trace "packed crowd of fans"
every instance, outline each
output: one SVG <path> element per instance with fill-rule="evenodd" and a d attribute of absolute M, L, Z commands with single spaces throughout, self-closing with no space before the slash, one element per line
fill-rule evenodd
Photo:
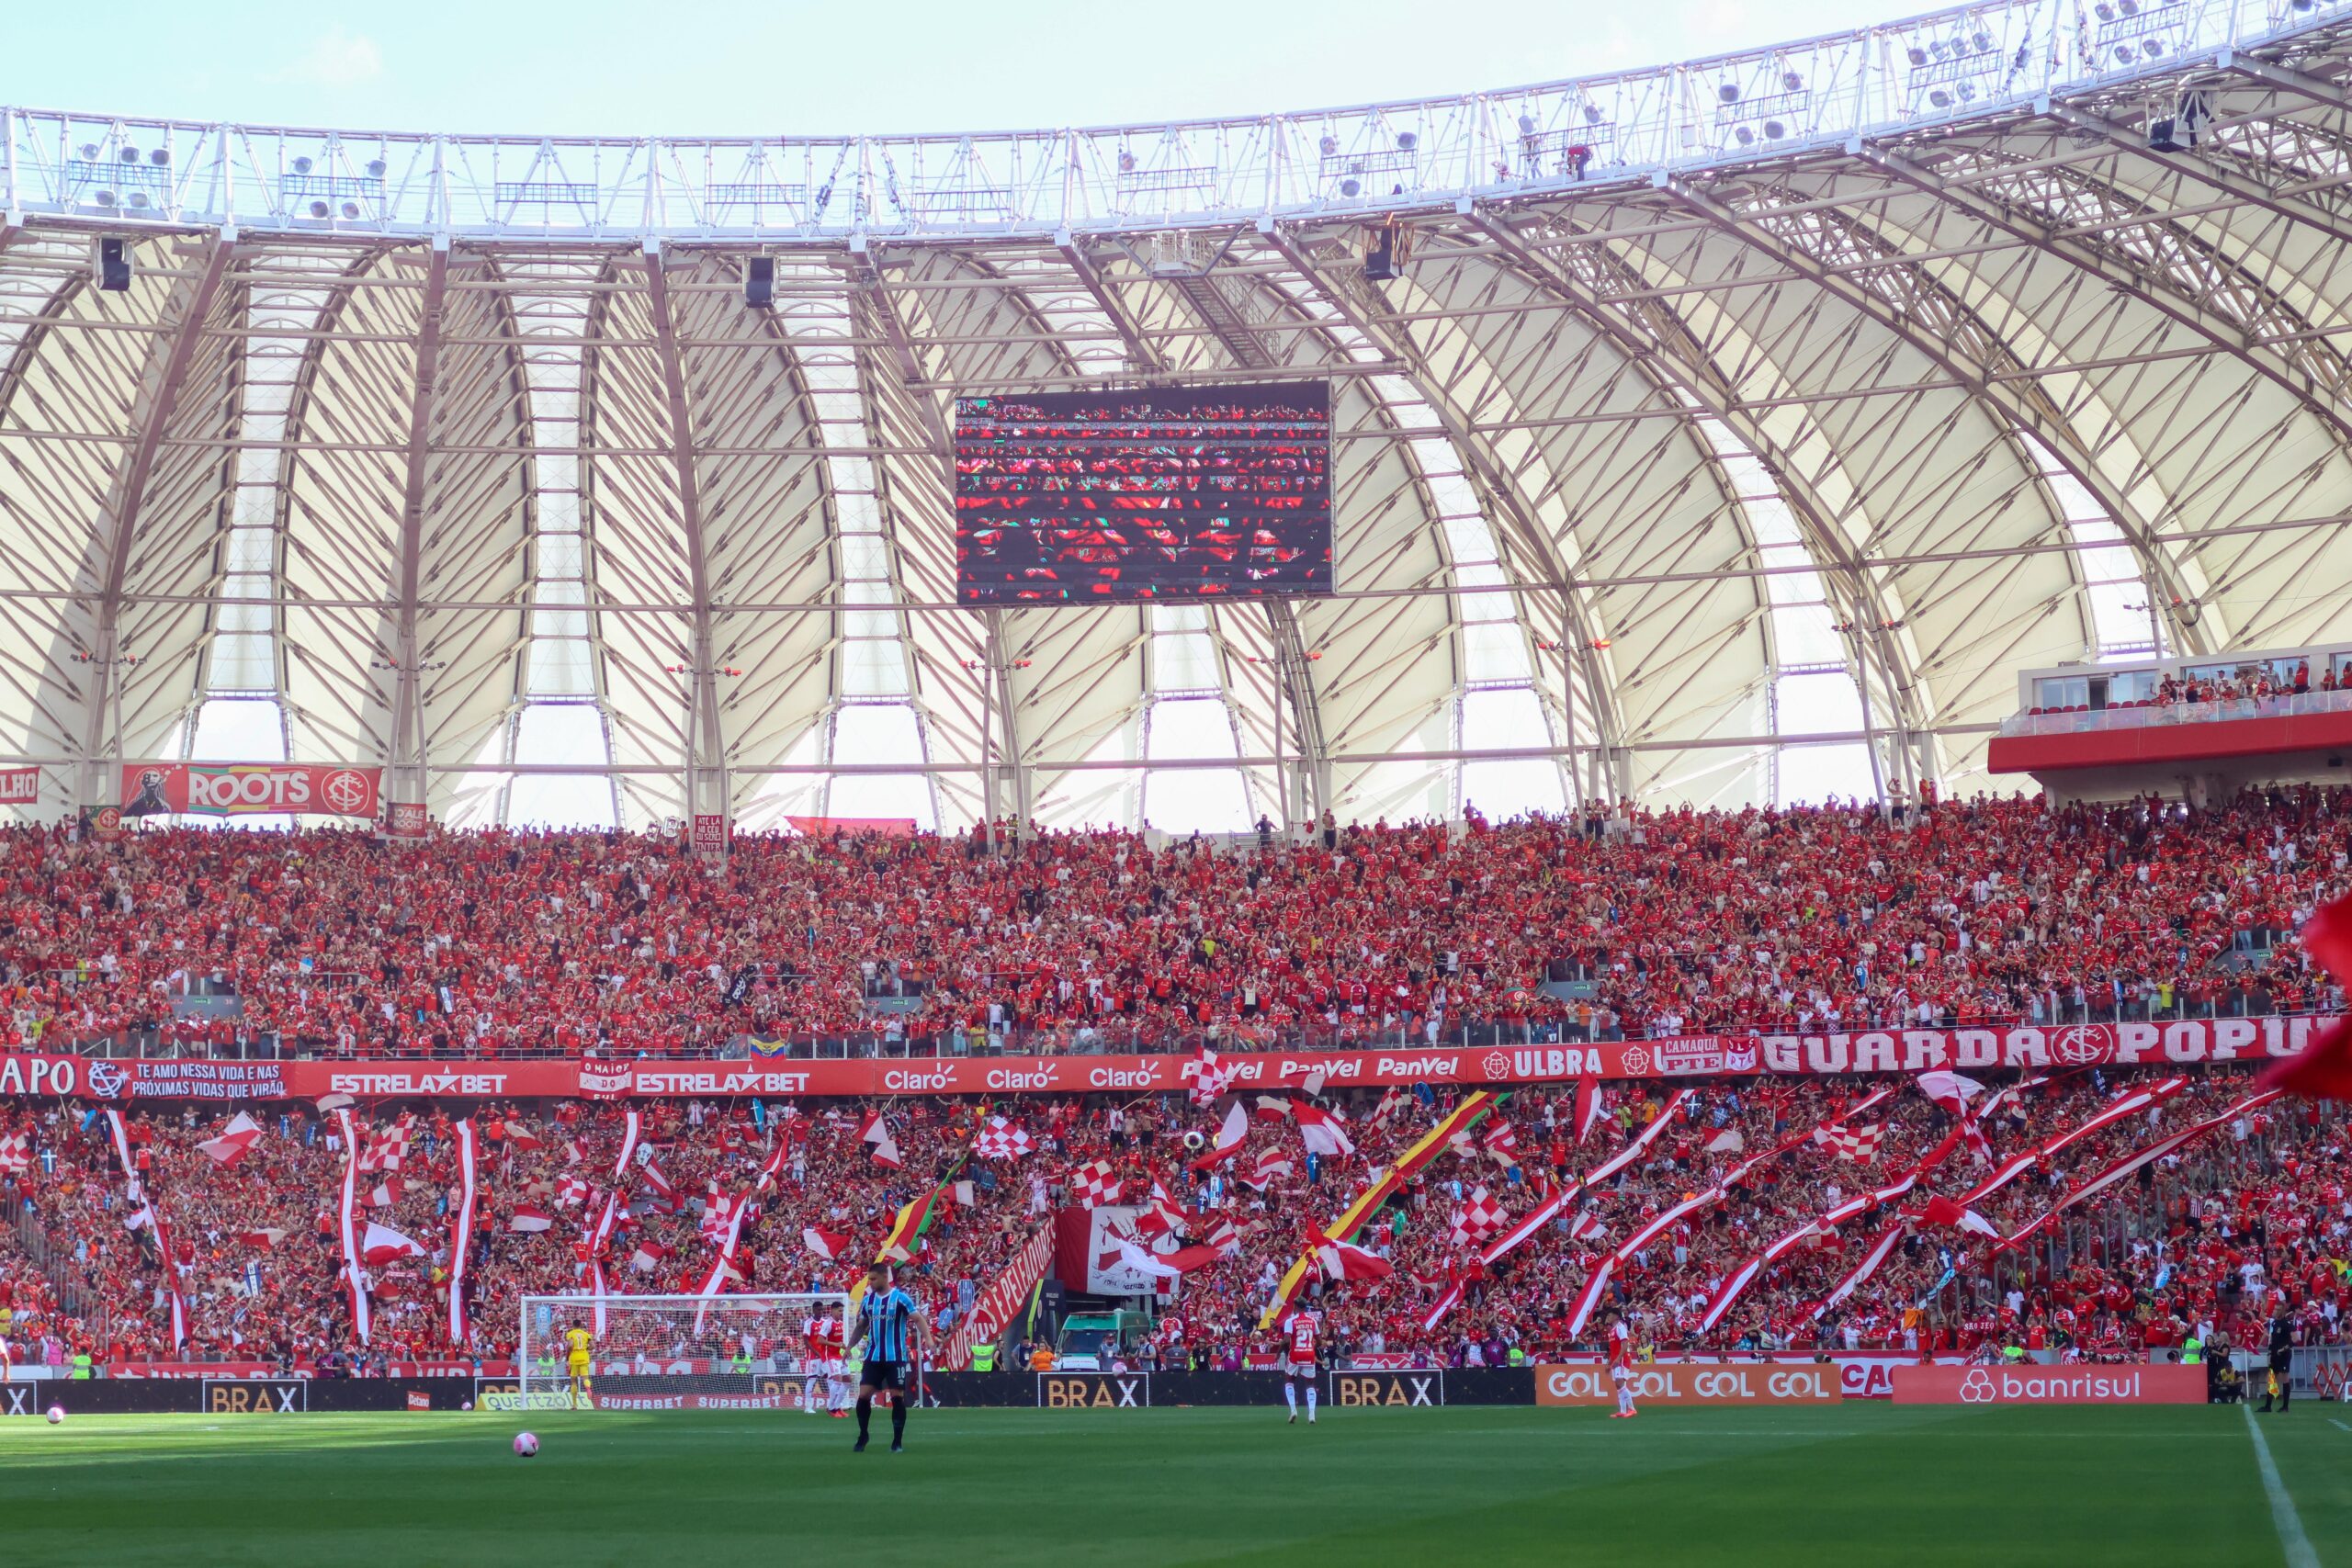
<path fill-rule="evenodd" d="M 2157 1354 L 2190 1337 L 2244 1342 L 2282 1304 L 2312 1342 L 2338 1338 L 2352 1240 L 2344 1115 L 2298 1100 L 2253 1107 L 2009 1248 L 1997 1245 L 2112 1161 L 2237 1106 L 2253 1091 L 2250 1071 L 2219 1067 L 2192 1077 L 1972 1205 L 1976 1229 L 1928 1216 L 1930 1196 L 1961 1197 L 1992 1168 L 2163 1080 L 2157 1072 L 2079 1069 L 1990 1086 L 1969 1108 L 1974 1138 L 1955 1145 L 1956 1117 L 1906 1079 L 1728 1079 L 1687 1086 L 1617 1085 L 1586 1139 L 1574 1135 L 1574 1084 L 1526 1089 L 1418 1174 L 1351 1238 L 1394 1270 L 1380 1279 L 1336 1280 L 1311 1268 L 1294 1299 L 1320 1311 L 1341 1354 L 1405 1356 L 1422 1365 L 1494 1365 L 1591 1345 L 1606 1308 L 1625 1309 L 1657 1354 L 1859 1348 L 1962 1355 L 2002 1345 L 2091 1358 Z M 1165 1300 L 1153 1340 L 1121 1350 L 1140 1364 L 1245 1367 L 1273 1350 L 1267 1316 L 1290 1267 L 1371 1177 L 1446 1115 L 1460 1090 L 1334 1093 L 1352 1151 L 1310 1156 L 1283 1096 L 1253 1096 L 1244 1147 L 1201 1169 L 1196 1148 L 1223 1113 L 1173 1096 L 830 1104 L 662 1101 L 643 1105 L 642 1153 L 616 1182 L 625 1110 L 613 1101 L 476 1106 L 478 1206 L 463 1289 L 473 1326 L 462 1341 L 448 1331 L 457 1138 L 447 1107 L 377 1107 L 354 1121 L 361 1138 L 408 1129 L 401 1164 L 356 1178 L 357 1215 L 415 1241 L 421 1255 L 364 1267 L 374 1330 L 365 1354 L 390 1362 L 511 1356 L 522 1294 L 586 1293 L 594 1280 L 587 1240 L 610 1192 L 628 1211 L 597 1259 L 612 1292 L 693 1294 L 706 1286 L 721 1244 L 700 1222 L 713 1198 L 751 1200 L 724 1291 L 841 1292 L 881 1248 L 902 1205 L 937 1188 L 934 1221 L 907 1243 L 901 1275 L 943 1339 L 1032 1235 L 1109 1179 L 1122 1206 L 1160 1204 L 1182 1218 L 1150 1247 L 1212 1247 Z M 229 1125 L 228 1110 L 140 1109 L 125 1117 L 139 1190 L 125 1180 L 104 1118 L 74 1105 L 20 1103 L 0 1110 L 0 1138 L 25 1134 L 29 1158 L 10 1179 L 12 1220 L 46 1247 L 47 1269 L 0 1229 L 0 1301 L 17 1360 L 169 1359 L 174 1284 L 187 1312 L 185 1358 L 334 1367 L 359 1354 L 342 1260 L 338 1209 L 345 1163 L 338 1119 L 300 1105 L 267 1109 L 250 1148 L 225 1165 L 199 1146 Z M 1764 1269 L 1713 1326 L 1702 1322 L 1722 1281 L 1769 1242 L 1909 1171 L 1936 1147 L 1947 1151 L 1909 1192 L 1811 1237 Z M 1670 1120 L 1618 1176 L 1581 1192 L 1508 1257 L 1479 1261 L 1492 1237 L 1664 1116 Z M 1741 1181 L 1616 1264 L 1584 1325 L 1570 1314 L 1601 1260 L 1645 1224 L 1752 1160 Z M 1840 1301 L 1827 1301 L 1883 1227 L 1907 1217 L 1901 1242 L 1877 1271 Z M 1023 1153 L 990 1158 L 972 1148 L 979 1131 L 1029 1134 Z M 898 1165 L 879 1161 L 867 1114 L 878 1109 Z M 1871 1132 L 1855 1158 L 1814 1131 Z M 152 1204 L 171 1244 L 168 1273 L 153 1224 L 129 1224 Z"/>
<path fill-rule="evenodd" d="M 2159 683 L 2153 701 L 2155 705 L 2188 705 L 2302 694 L 2313 690 L 2331 692 L 2345 688 L 2346 682 L 2333 667 L 2324 668 L 2314 682 L 2308 659 L 2301 659 L 2290 671 L 2259 667 L 2233 675 L 2167 675 Z"/>
<path fill-rule="evenodd" d="M 2263 1013 L 2334 1009 L 2342 998 L 2282 935 L 2344 876 L 2352 837 L 2352 789 L 2295 788 L 2200 811 L 2147 804 L 2052 810 L 2024 798 L 1939 804 L 1893 821 L 1868 808 L 1714 811 L 1595 808 L 1577 818 L 1337 828 L 1251 852 L 1121 832 L 1038 833 L 993 852 L 981 837 L 746 837 L 717 871 L 666 837 L 495 830 L 391 846 L 361 833 L 150 830 L 102 846 L 62 829 L 0 831 L 0 1031 L 13 1046 L 113 1041 L 173 1051 L 279 1049 L 326 1055 L 707 1055 L 740 1038 L 849 1041 L 884 1051 L 1181 1049 L 1206 1035 L 1230 1050 L 1302 1040 L 1451 1040 L 1472 1029 L 1544 1039 Z M 199 1016 L 185 998 L 208 987 L 233 993 L 239 1016 Z"/>

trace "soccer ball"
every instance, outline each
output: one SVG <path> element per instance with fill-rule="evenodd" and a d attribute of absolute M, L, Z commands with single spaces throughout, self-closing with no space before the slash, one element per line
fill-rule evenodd
<path fill-rule="evenodd" d="M 61 1405 L 52 1405 L 48 1408 L 46 1415 L 48 1422 L 52 1425 L 61 1424 L 65 1418 L 66 1413 Z"/>
<path fill-rule="evenodd" d="M 539 1446 L 538 1440 L 535 1435 L 527 1431 L 517 1434 L 514 1440 L 514 1450 L 518 1457 L 527 1459 L 537 1455 Z"/>
<path fill-rule="evenodd" d="M 469 1399 L 461 1403 L 461 1410 L 465 1412 L 470 1412 L 473 1408 L 473 1404 Z"/>

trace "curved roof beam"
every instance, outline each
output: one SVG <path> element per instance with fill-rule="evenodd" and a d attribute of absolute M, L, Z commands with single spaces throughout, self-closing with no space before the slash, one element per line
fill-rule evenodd
<path fill-rule="evenodd" d="M 1345 363 L 1352 358 L 1351 347 L 1336 334 L 1339 328 L 1351 332 L 1369 347 L 1374 344 L 1320 289 L 1317 279 L 1294 268 L 1278 276 L 1256 276 L 1240 284 L 1245 290 L 1254 288 L 1272 301 L 1274 310 L 1295 321 L 1304 337 Z M 1251 368 L 1316 374 L 1316 366 L 1294 367 L 1267 348 L 1247 308 L 1248 294 L 1238 299 L 1225 285 L 1240 274 L 1217 271 L 1200 279 L 1201 288 L 1179 288 L 1201 320 L 1217 322 L 1210 330 Z M 1451 573 L 1453 564 L 1430 477 L 1393 405 L 1374 381 L 1365 381 L 1358 391 L 1388 437 L 1443 567 Z M 1457 672 L 1466 665 L 1458 601 L 1446 594 L 1446 614 Z M 1309 765 L 1328 769 L 1332 755 L 1322 719 L 1322 694 L 1315 694 L 1315 715 L 1319 739 Z M 1300 292 L 1314 291 L 1331 313 L 1329 317 L 1307 308 L 1291 290 L 1294 274 Z M 1337 798 L 1336 782 L 1323 790 L 1328 803 Z M 1332 627 L 1340 626 L 1348 612 L 1343 609 Z M 1382 505 L 1403 491 L 1391 491 Z"/>
<path fill-rule="evenodd" d="M 1148 378 L 1168 374 L 1171 367 L 1114 296 L 1083 250 L 1065 230 L 1056 236 L 1055 248 L 1121 339 L 1134 369 Z M 1029 320 L 1039 338 L 1062 363 L 1075 387 L 1095 378 L 1026 286 L 1042 281 L 989 265 L 968 254 L 962 258 L 969 266 L 1008 286 L 1013 307 Z M 1232 631 L 1220 605 L 1208 604 L 1207 633 L 1218 649 L 1218 698 L 1235 732 L 1238 754 L 1247 750 L 1240 744 L 1244 717 L 1234 678 L 1238 662 L 1260 657 L 1233 647 Z M 1136 604 L 1147 672 L 1134 713 L 1148 713 L 1154 699 L 1148 664 L 1152 626 L 1151 605 Z M 1251 769 L 1237 764 L 1246 803 L 1252 805 Z M 1312 758 L 1319 780 L 1325 762 L 1319 749 Z M 1142 772 L 1150 769 L 1148 757 L 1138 764 Z"/>
<path fill-rule="evenodd" d="M 2333 432 L 2339 445 L 2352 446 L 2352 425 L 2341 400 L 2346 367 L 2336 360 L 2337 386 L 2332 390 L 2317 385 L 2310 372 L 2295 367 L 2238 322 L 2188 297 L 2168 279 L 2119 263 L 2118 259 L 2038 220 L 2019 216 L 2008 204 L 1979 195 L 1973 186 L 1955 183 L 1888 149 L 1857 141 L 1849 150 L 1904 183 L 1984 224 L 2122 291 L 2201 337 L 2285 391 Z M 2248 276 L 2216 249 L 2192 239 L 2174 224 L 2158 220 L 2156 225 L 2216 268 L 2233 272 L 2260 295 L 2265 310 L 2292 321 L 2300 330 L 2311 327 L 2307 319 Z M 2142 205 L 2113 190 L 2102 190 L 2105 198 L 2133 209 Z M 2330 357 L 2322 344 L 2308 342 L 2302 347 L 2316 357 Z"/>
<path fill-rule="evenodd" d="M 394 699 L 390 749 L 392 798 L 422 805 L 427 798 L 427 781 L 424 767 L 424 728 L 418 632 L 422 553 L 427 476 L 431 461 L 430 421 L 437 383 L 449 261 L 449 244 L 446 236 L 434 239 L 428 249 L 403 461 L 402 495 L 394 596 Z"/>
<path fill-rule="evenodd" d="M 2042 115 L 2062 124 L 2099 136 L 2122 152 L 2172 174 L 2199 183 L 2252 206 L 2322 233 L 2340 243 L 2352 244 L 2352 224 L 2332 210 L 2293 194 L 2279 192 L 2260 181 L 2223 170 L 2206 158 L 2184 153 L 2165 153 L 2150 147 L 2146 129 L 2128 127 L 2071 105 L 2045 100 L 2037 106 Z"/>
<path fill-rule="evenodd" d="M 1136 321 L 1104 281 L 1098 267 L 1076 240 L 1068 228 L 1056 232 L 1054 247 L 1121 337 L 1132 364 L 1144 374 L 1161 375 L 1170 368 L 1156 345 L 1142 333 Z"/>
<path fill-rule="evenodd" d="M 1033 814 L 1033 781 L 1023 745 L 1012 681 L 1015 651 L 1003 633 L 1002 612 L 992 605 L 981 612 L 985 632 L 979 655 L 994 690 L 994 702 L 984 701 L 993 745 L 1001 749 L 1002 761 L 987 759 L 980 811 L 992 835 L 996 812 L 994 769 L 1007 767 L 1012 776 L 1014 818 L 1024 829 Z M 859 284 L 874 322 L 887 343 L 901 396 L 913 408 L 944 464 L 953 464 L 953 433 L 934 397 L 922 388 L 933 378 L 926 370 L 919 349 L 872 250 L 858 254 L 864 269 Z"/>
<path fill-rule="evenodd" d="M 643 260 L 666 416 L 668 456 L 674 468 L 681 534 L 685 546 L 690 596 L 688 675 L 693 693 L 693 730 L 687 740 L 684 799 L 688 818 L 709 811 L 729 813 L 725 743 L 718 699 L 709 581 L 687 392 L 666 265 L 657 241 L 645 243 Z"/>
<path fill-rule="evenodd" d="M 1270 622 L 1278 672 L 1295 724 L 1300 752 L 1309 772 L 1312 793 L 1307 808 L 1314 815 L 1325 808 L 1331 789 L 1329 750 L 1309 658 L 1295 604 L 1285 598 L 1271 597 L 1264 601 Z M 1235 366 L 1253 369 L 1277 369 L 1280 365 L 1249 329 L 1246 314 L 1224 293 L 1222 282 L 1212 270 L 1183 273 L 1170 279 L 1173 294 L 1182 299 L 1202 329 L 1222 347 Z M 1289 780 L 1276 781 L 1285 818 L 1293 808 Z M 1164 370 L 1164 361 L 1154 352 L 1144 362 Z"/>
<path fill-rule="evenodd" d="M 1615 692 L 1598 661 L 1593 613 L 1557 543 L 1540 524 L 1531 504 L 1485 439 L 1429 368 L 1409 333 L 1398 331 L 1377 301 L 1363 301 L 1342 288 L 1283 229 L 1261 220 L 1260 227 L 1266 238 L 1360 334 L 1389 355 L 1440 422 L 1442 432 L 1493 501 L 1513 536 L 1546 577 L 1540 582 L 1560 593 L 1574 632 L 1575 648 L 1563 649 L 1564 663 L 1573 657 L 1593 706 L 1598 749 L 1612 766 L 1626 732 Z M 1575 738 L 1572 727 L 1564 740 L 1573 765 Z"/>
<path fill-rule="evenodd" d="M 99 775 L 99 756 L 119 674 L 117 665 L 125 577 L 156 451 L 183 387 L 187 368 L 237 246 L 234 231 L 221 231 L 209 245 L 198 271 L 175 283 L 170 328 L 153 342 L 134 408 L 131 438 L 93 529 L 105 542 L 105 569 L 100 587 L 88 699 L 83 718 L 84 797 L 92 801 L 112 798 L 111 784 Z"/>
<path fill-rule="evenodd" d="M 270 577 L 275 595 L 291 600 L 288 559 L 293 541 L 291 520 L 301 446 L 308 423 L 319 414 L 321 381 L 330 349 L 347 315 L 356 308 L 362 282 L 387 253 L 365 248 L 356 251 L 333 282 L 249 266 L 244 280 L 244 337 L 277 335 L 253 327 L 251 299 L 256 288 L 277 292 L 319 292 L 326 295 L 315 312 L 296 376 L 289 384 L 282 434 L 287 448 L 272 486 L 272 527 L 277 541 Z M 277 697 L 289 744 L 294 740 L 297 719 L 308 728 L 307 739 L 342 749 L 328 754 L 358 755 L 368 743 L 366 702 L 377 694 L 376 683 L 364 674 L 330 665 L 305 638 L 296 636 L 284 609 L 273 610 L 278 671 Z M 339 728 L 316 707 L 297 701 L 294 671 L 299 666 L 337 701 L 350 723 Z M 358 616 L 339 609 L 313 612 L 347 634 L 334 644 L 354 651 L 367 648 L 371 631 Z M 224 455 L 224 493 L 233 503 L 238 448 L 232 445 Z M 370 589 L 346 576 L 342 581 L 351 597 L 364 596 Z M 209 683 L 194 691 L 191 711 L 208 698 Z M 246 393 L 241 380 L 237 400 L 241 423 Z M 329 570 L 313 558 L 313 570 Z"/>
<path fill-rule="evenodd" d="M 2316 77 L 2280 64 L 2253 57 L 2225 46 L 2216 53 L 2216 64 L 2219 69 L 2273 85 L 2318 104 L 2340 110 L 2352 110 L 2352 95 L 2348 95 L 2346 85 L 2330 79 Z"/>
<path fill-rule="evenodd" d="M 1918 712 L 1919 680 L 1905 651 L 1887 628 L 1900 618 L 1886 606 L 1870 568 L 1802 467 L 1744 405 L 1729 378 L 1671 311 L 1661 311 L 1683 340 L 1679 350 L 1665 339 L 1654 321 L 1649 334 L 1634 328 L 1540 252 L 1502 216 L 1475 209 L 1467 215 L 1472 225 L 1496 243 L 1521 274 L 1608 339 L 1642 376 L 1726 425 L 1770 472 L 1797 518 L 1810 548 L 1828 577 L 1844 584 L 1854 630 L 1848 634 L 1865 690 L 1876 662 L 1883 689 L 1894 699 L 1892 735 L 1899 752 L 1906 754 L 1914 733 L 1932 733 L 1932 718 Z M 1648 285 L 1600 243 L 1586 253 L 1621 277 L 1623 294 L 1643 294 Z M 1727 495 L 1733 491 L 1709 443 L 1699 442 Z"/>
<path fill-rule="evenodd" d="M 2176 647 L 2192 652 L 2210 651 L 2206 616 L 2186 617 L 2180 610 L 2195 597 L 2144 513 L 2106 476 L 2094 456 L 2056 409 L 2021 396 L 1945 335 L 1922 325 L 1842 271 L 1832 271 L 1811 255 L 1764 231 L 1750 215 L 1741 214 L 1679 178 L 1660 175 L 1657 184 L 1675 199 L 1724 233 L 1895 334 L 1958 381 L 1999 420 L 2032 432 L 2066 470 L 2096 498 L 2141 558 L 2143 571 L 2159 590 L 2160 609 Z M 1883 250 L 1919 289 L 1931 292 L 1991 342 L 2001 342 L 1975 315 L 1873 231 L 1856 225 L 1848 231 Z"/>

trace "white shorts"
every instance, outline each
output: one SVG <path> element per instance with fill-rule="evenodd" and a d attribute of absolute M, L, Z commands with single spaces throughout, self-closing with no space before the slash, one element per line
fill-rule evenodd
<path fill-rule="evenodd" d="M 1317 1363 L 1312 1362 L 1289 1361 L 1285 1363 L 1285 1373 L 1289 1378 L 1312 1382 L 1317 1374 Z"/>
<path fill-rule="evenodd" d="M 1627 1367 L 1611 1365 L 1611 1375 L 1612 1382 L 1623 1385 L 1629 1382 L 1631 1379 L 1631 1370 Z"/>

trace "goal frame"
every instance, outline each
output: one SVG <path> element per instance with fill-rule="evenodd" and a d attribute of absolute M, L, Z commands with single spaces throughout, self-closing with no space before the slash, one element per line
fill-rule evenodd
<path fill-rule="evenodd" d="M 606 1346 L 616 1317 L 651 1315 L 669 1327 L 667 1341 L 695 1336 L 709 1342 L 688 1355 L 673 1343 L 650 1359 L 646 1370 L 596 1371 L 587 1408 L 797 1408 L 814 1411 L 846 1407 L 852 1375 L 843 1364 L 820 1365 L 807 1358 L 801 1332 L 808 1317 L 831 1314 L 848 1332 L 852 1297 L 846 1292 L 778 1292 L 700 1294 L 531 1293 L 519 1297 L 514 1363 L 517 1409 L 573 1409 L 566 1356 L 560 1346 L 561 1325 L 575 1317 L 593 1321 L 599 1343 L 593 1355 L 599 1369 L 644 1353 L 644 1347 Z M 761 1337 L 774 1340 L 773 1354 L 762 1359 L 717 1355 L 746 1322 L 763 1319 Z M 708 1363 L 697 1370 L 677 1371 L 680 1359 Z M 692 1325 L 707 1319 L 698 1336 Z"/>

